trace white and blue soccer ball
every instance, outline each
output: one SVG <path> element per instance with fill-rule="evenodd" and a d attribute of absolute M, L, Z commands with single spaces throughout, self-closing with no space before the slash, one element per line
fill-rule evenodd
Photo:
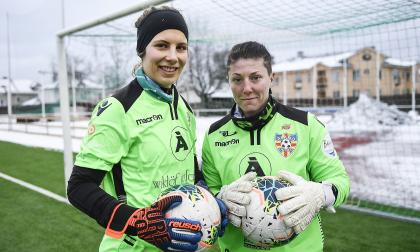
<path fill-rule="evenodd" d="M 202 227 L 201 231 L 202 233 L 202 237 L 197 251 L 205 251 L 211 249 L 216 242 L 218 237 L 218 231 L 221 224 L 221 216 L 218 204 L 213 195 L 207 190 L 199 186 L 188 184 L 181 184 L 169 188 L 162 192 L 161 197 L 179 195 L 182 197 L 182 203 L 179 205 L 169 210 L 165 214 L 165 218 L 176 218 L 194 220 L 200 222 Z"/>
<path fill-rule="evenodd" d="M 285 225 L 284 222 L 277 209 L 281 202 L 277 201 L 275 194 L 275 190 L 292 185 L 288 182 L 272 176 L 267 176 L 263 177 L 258 177 L 252 181 L 253 185 L 253 190 L 249 193 L 251 200 L 250 204 L 246 206 L 247 216 L 242 218 L 242 229 L 245 239 L 245 245 L 249 247 L 258 248 L 268 248 L 280 246 L 286 244 L 295 238 L 297 235 L 293 230 Z"/>

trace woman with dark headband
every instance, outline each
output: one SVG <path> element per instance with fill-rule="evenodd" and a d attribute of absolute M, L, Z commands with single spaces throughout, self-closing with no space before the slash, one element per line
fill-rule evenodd
<path fill-rule="evenodd" d="M 135 79 L 111 96 L 100 102 L 94 110 L 89 124 L 88 133 L 83 140 L 80 152 L 77 156 L 72 174 L 68 184 L 68 199 L 74 206 L 94 219 L 106 229 L 99 251 L 157 251 L 161 250 L 194 251 L 201 238 L 200 223 L 192 220 L 163 218 L 165 211 L 183 201 L 180 196 L 171 196 L 155 202 L 161 192 L 171 186 L 178 184 L 195 184 L 202 178 L 195 155 L 196 124 L 193 112 L 185 100 L 179 95 L 175 85 L 188 59 L 188 28 L 182 15 L 175 9 L 167 7 L 153 8 L 144 11 L 136 23 L 137 33 L 137 53 L 141 60 L 141 67 L 135 70 Z M 176 228 L 172 228 L 171 223 L 176 223 Z"/>

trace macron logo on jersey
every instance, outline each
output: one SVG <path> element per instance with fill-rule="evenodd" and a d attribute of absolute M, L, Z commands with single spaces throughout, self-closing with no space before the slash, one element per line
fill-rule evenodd
<path fill-rule="evenodd" d="M 231 139 L 231 140 L 220 142 L 216 141 L 215 144 L 216 147 L 223 147 L 231 145 L 239 144 L 239 139 Z"/>
<path fill-rule="evenodd" d="M 157 120 L 162 120 L 163 118 L 164 117 L 160 114 L 156 115 L 153 115 L 149 117 L 145 118 L 141 118 L 136 120 L 137 125 L 139 125 L 151 122 Z"/>

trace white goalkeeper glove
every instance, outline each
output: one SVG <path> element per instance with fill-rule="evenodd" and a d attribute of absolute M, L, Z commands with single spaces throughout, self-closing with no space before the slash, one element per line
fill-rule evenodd
<path fill-rule="evenodd" d="M 242 217 L 246 216 L 246 211 L 245 206 L 249 204 L 251 199 L 248 193 L 251 192 L 253 186 L 251 181 L 255 179 L 257 175 L 255 172 L 251 172 L 244 175 L 237 180 L 228 185 L 223 186 L 220 191 L 217 195 L 217 198 L 221 199 L 226 205 L 228 209 L 228 219 L 234 226 L 239 227 L 241 226 L 241 221 Z"/>
<path fill-rule="evenodd" d="M 282 188 L 277 190 L 275 193 L 277 200 L 283 201 L 278 208 L 280 215 L 284 217 L 284 221 L 286 225 L 294 230 L 297 234 L 303 231 L 309 224 L 321 208 L 325 207 L 327 211 L 335 213 L 335 210 L 333 206 L 335 199 L 331 184 L 307 181 L 303 178 L 295 174 L 285 171 L 279 171 L 278 177 L 283 178 L 293 184 L 292 186 Z"/>

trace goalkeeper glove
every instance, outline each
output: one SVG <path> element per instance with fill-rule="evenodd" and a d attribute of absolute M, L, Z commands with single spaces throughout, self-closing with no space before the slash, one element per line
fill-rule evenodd
<path fill-rule="evenodd" d="M 228 219 L 234 226 L 239 227 L 241 226 L 241 221 L 242 217 L 246 216 L 246 212 L 245 205 L 248 205 L 250 202 L 250 197 L 247 193 L 251 192 L 253 186 L 251 181 L 255 179 L 257 174 L 255 172 L 251 172 L 244 175 L 237 180 L 228 185 L 223 186 L 217 196 L 217 198 L 221 199 L 226 205 L 228 210 Z"/>
<path fill-rule="evenodd" d="M 279 205 L 278 210 L 281 216 L 284 216 L 284 221 L 287 226 L 291 228 L 297 233 L 302 232 L 309 224 L 322 207 L 326 207 L 328 212 L 335 212 L 333 206 L 335 199 L 331 184 L 326 184 L 308 181 L 297 175 L 286 171 L 279 171 L 278 177 L 283 178 L 293 184 L 293 186 L 286 187 L 278 189 L 275 193 L 277 200 L 284 201 Z"/>
<path fill-rule="evenodd" d="M 198 247 L 198 243 L 201 239 L 201 225 L 199 222 L 190 220 L 173 218 L 164 218 L 164 213 L 168 210 L 180 204 L 182 200 L 182 196 L 168 196 L 156 202 L 149 207 L 136 209 L 124 204 L 120 204 L 116 206 L 108 223 L 105 234 L 114 238 L 118 239 L 122 237 L 124 233 L 130 235 L 136 235 L 141 239 L 152 244 L 165 251 L 170 250 L 195 251 Z"/>
<path fill-rule="evenodd" d="M 215 198 L 220 210 L 221 216 L 221 222 L 218 234 L 218 237 L 222 237 L 224 235 L 225 229 L 229 222 L 227 216 L 227 207 L 225 203 L 221 200 L 217 198 Z"/>

